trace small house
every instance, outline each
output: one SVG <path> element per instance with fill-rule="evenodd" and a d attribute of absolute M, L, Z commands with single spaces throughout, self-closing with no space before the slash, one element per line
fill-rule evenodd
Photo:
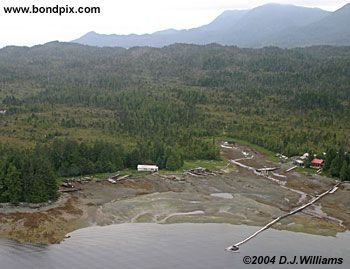
<path fill-rule="evenodd" d="M 159 170 L 158 166 L 154 165 L 138 165 L 137 168 L 138 171 L 154 172 L 158 171 Z"/>
<path fill-rule="evenodd" d="M 3 109 L 0 109 L 0 114 L 4 114 L 2 115 L 6 114 L 7 110 Z"/>
<path fill-rule="evenodd" d="M 313 168 L 318 168 L 316 169 L 321 168 L 322 168 L 324 164 L 324 160 L 315 158 L 315 160 L 314 158 L 311 162 L 311 167 Z"/>
<path fill-rule="evenodd" d="M 304 160 L 300 159 L 296 159 L 294 162 L 294 164 L 300 166 L 304 166 L 305 163 Z"/>

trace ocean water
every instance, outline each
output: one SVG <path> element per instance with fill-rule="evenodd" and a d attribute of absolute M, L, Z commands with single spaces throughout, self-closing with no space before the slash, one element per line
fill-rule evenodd
<path fill-rule="evenodd" d="M 238 253 L 228 252 L 224 250 L 228 246 L 241 240 L 256 231 L 259 227 L 239 226 L 224 224 L 119 224 L 102 227 L 91 227 L 71 232 L 71 237 L 60 244 L 52 245 L 22 244 L 6 239 L 0 239 L 0 269 L 39 269 L 43 268 L 58 269 L 66 268 L 81 269 L 95 268 L 99 269 L 140 268 L 151 269 L 184 268 L 188 269 L 201 268 L 205 269 L 226 268 L 350 268 L 350 233 L 341 233 L 334 237 L 327 237 L 273 230 L 268 230 L 241 247 Z M 335 265 L 303 265 L 279 264 L 282 255 L 290 259 L 301 256 L 322 256 L 322 258 L 343 258 L 343 263 Z M 277 257 L 275 264 L 261 264 L 247 265 L 242 262 L 245 256 Z"/>

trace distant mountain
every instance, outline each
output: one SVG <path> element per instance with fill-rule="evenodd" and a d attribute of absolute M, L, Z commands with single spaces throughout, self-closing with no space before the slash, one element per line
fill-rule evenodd
<path fill-rule="evenodd" d="M 221 35 L 222 39 L 218 40 L 218 43 L 229 45 L 236 45 L 246 47 L 260 47 L 265 41 L 269 41 L 272 36 L 277 33 L 280 33 L 293 27 L 301 27 L 317 21 L 326 17 L 330 13 L 319 9 L 307 8 L 288 5 L 268 4 L 253 9 L 248 12 L 236 23 L 235 27 L 225 30 Z"/>
<path fill-rule="evenodd" d="M 350 45 L 350 4 L 348 4 L 343 7 L 320 20 L 313 23 L 308 24 L 303 27 L 291 29 L 287 32 L 283 33 L 278 36 L 276 36 L 273 43 L 280 46 L 284 47 L 299 46 L 322 45 L 336 45 L 340 46 L 345 45 Z"/>
<path fill-rule="evenodd" d="M 290 5 L 271 4 L 267 4 L 250 10 L 239 10 L 225 11 L 212 22 L 210 24 L 187 30 L 178 30 L 170 29 L 149 34 L 139 35 L 134 34 L 128 35 L 106 35 L 90 32 L 72 42 L 88 45 L 97 46 L 115 46 L 127 48 L 138 46 L 162 47 L 168 45 L 176 43 L 203 44 L 218 43 L 224 45 L 234 45 L 242 47 L 258 47 L 269 46 L 292 47 L 315 45 L 350 45 L 350 4 L 345 5 L 344 7 L 334 12 L 330 12 L 315 8 L 308 8 Z"/>

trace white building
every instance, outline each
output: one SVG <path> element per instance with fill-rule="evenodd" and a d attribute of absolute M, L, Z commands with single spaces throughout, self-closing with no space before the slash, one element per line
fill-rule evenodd
<path fill-rule="evenodd" d="M 2 110 L 1 108 L 0 113 L 1 114 L 6 114 L 7 110 Z"/>
<path fill-rule="evenodd" d="M 294 161 L 294 165 L 295 164 L 299 166 L 303 166 L 305 162 L 303 161 L 305 160 L 298 159 Z"/>
<path fill-rule="evenodd" d="M 137 168 L 138 171 L 142 171 L 155 172 L 159 170 L 158 166 L 154 165 L 138 165 Z"/>
<path fill-rule="evenodd" d="M 305 160 L 309 158 L 309 153 L 305 153 L 298 159 Z"/>

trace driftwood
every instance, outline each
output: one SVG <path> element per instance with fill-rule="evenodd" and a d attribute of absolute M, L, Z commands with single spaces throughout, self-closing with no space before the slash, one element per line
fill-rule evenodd
<path fill-rule="evenodd" d="M 126 175 L 119 177 L 114 180 L 119 181 L 126 180 L 129 176 L 129 175 Z"/>
<path fill-rule="evenodd" d="M 213 175 L 217 175 L 208 169 L 200 167 L 192 169 L 191 169 L 183 173 L 191 176 L 202 176 Z"/>
<path fill-rule="evenodd" d="M 184 175 L 194 176 L 195 177 L 199 177 L 199 175 L 192 173 L 188 171 L 187 171 L 183 173 L 185 174 Z"/>
<path fill-rule="evenodd" d="M 60 192 L 65 193 L 76 192 L 82 190 L 79 188 L 63 188 L 59 190 Z"/>
<path fill-rule="evenodd" d="M 115 175 L 110 177 L 110 178 L 115 180 L 121 175 L 119 173 Z"/>
<path fill-rule="evenodd" d="M 286 172 L 289 172 L 297 168 L 299 166 L 294 166 L 286 170 Z"/>
<path fill-rule="evenodd" d="M 68 188 L 74 188 L 75 187 L 72 183 L 68 182 L 65 182 L 61 184 L 61 187 Z"/>
<path fill-rule="evenodd" d="M 272 175 L 278 177 L 283 178 L 287 178 L 285 177 L 287 176 L 276 173 L 272 172 Z"/>
<path fill-rule="evenodd" d="M 265 172 L 274 171 L 279 169 L 279 167 L 274 167 L 270 168 L 257 168 L 256 171 L 259 172 Z"/>
<path fill-rule="evenodd" d="M 328 190 L 314 198 L 309 202 L 306 204 L 295 209 L 288 213 L 277 218 L 270 222 L 259 230 L 247 238 L 227 248 L 226 249 L 226 250 L 231 251 L 237 251 L 239 250 L 239 246 L 247 242 L 258 235 L 259 234 L 281 220 L 287 217 L 297 213 L 310 206 L 328 194 L 333 194 L 338 188 L 341 183 L 337 183 L 337 184 Z"/>

